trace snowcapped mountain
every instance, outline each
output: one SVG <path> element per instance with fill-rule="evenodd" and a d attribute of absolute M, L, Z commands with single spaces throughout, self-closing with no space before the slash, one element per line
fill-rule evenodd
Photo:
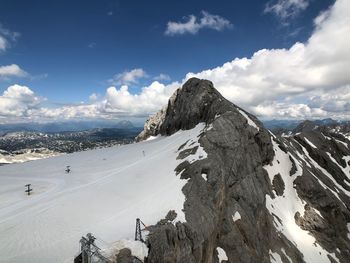
<path fill-rule="evenodd" d="M 257 118 L 223 98 L 209 81 L 192 78 L 173 94 L 167 106 L 145 123 L 144 131 L 137 137 L 139 143 L 70 154 L 27 163 L 4 166 L 0 170 L 0 250 L 2 262 L 71 262 L 76 254 L 80 237 L 90 232 L 95 235 L 104 254 L 112 259 L 125 247 L 130 248 L 133 255 L 149 263 L 168 262 L 190 263 L 199 262 L 348 262 L 350 255 L 350 144 L 348 128 L 337 126 L 330 128 L 306 125 L 299 127 L 297 131 L 277 136 L 268 131 Z M 148 233 L 145 244 L 133 241 L 136 217 L 147 224 Z M 32 195 L 26 197 L 23 186 L 30 182 L 34 190 Z M 64 173 L 66 165 L 71 165 L 71 174 Z"/>

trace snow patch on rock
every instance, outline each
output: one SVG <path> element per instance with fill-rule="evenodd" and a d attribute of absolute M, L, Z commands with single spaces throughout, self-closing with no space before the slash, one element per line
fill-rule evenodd
<path fill-rule="evenodd" d="M 281 250 L 282 252 L 286 257 L 289 261 L 291 263 L 293 263 L 292 259 L 288 256 L 283 247 Z"/>
<path fill-rule="evenodd" d="M 295 158 L 291 156 L 295 162 L 297 170 L 292 176 L 288 175 L 292 167 L 292 163 L 289 157 L 290 155 L 282 151 L 278 146 L 276 142 L 272 139 L 273 146 L 275 151 L 275 156 L 271 165 L 264 166 L 264 168 L 268 173 L 270 180 L 272 181 L 275 174 L 280 173 L 285 185 L 285 190 L 283 196 L 276 196 L 273 199 L 270 195 L 266 195 L 266 206 L 270 213 L 277 215 L 282 222 L 281 224 L 277 219 L 275 222 L 276 229 L 282 233 L 292 242 L 296 244 L 298 249 L 304 256 L 305 262 L 330 262 L 326 255 L 329 253 L 316 243 L 315 238 L 306 231 L 300 228 L 296 223 L 293 216 L 298 212 L 303 216 L 304 212 L 304 202 L 299 197 L 293 185 L 295 178 L 302 175 L 302 168 Z M 282 262 L 280 256 L 276 253 L 271 252 L 274 262 Z"/>
<path fill-rule="evenodd" d="M 340 140 L 336 139 L 335 140 L 335 141 L 343 145 L 347 148 L 348 148 L 348 144 Z"/>
<path fill-rule="evenodd" d="M 317 147 L 309 140 L 305 137 L 304 138 L 304 139 L 312 148 L 317 149 Z"/>
<path fill-rule="evenodd" d="M 219 263 L 220 263 L 225 260 L 228 260 L 228 258 L 226 254 L 225 250 L 220 247 L 217 247 L 217 251 L 219 260 Z"/>
<path fill-rule="evenodd" d="M 270 257 L 270 262 L 283 263 L 281 256 L 277 253 L 276 252 L 272 252 L 270 249 L 269 253 Z"/>
<path fill-rule="evenodd" d="M 180 160 L 180 164 L 181 162 L 188 161 L 190 164 L 198 160 L 201 160 L 207 158 L 207 154 L 204 149 L 200 144 L 199 142 L 199 138 L 201 133 L 206 130 L 206 126 L 205 123 L 199 123 L 196 127 L 192 129 L 192 133 L 188 134 L 187 137 L 187 141 L 183 148 L 180 150 L 187 150 L 193 148 L 198 147 L 195 153 L 190 155 L 185 158 Z M 185 131 L 179 131 L 176 133 L 181 133 Z"/>
<path fill-rule="evenodd" d="M 249 125 L 253 127 L 259 131 L 260 130 L 259 128 L 253 120 L 252 121 L 250 117 L 249 119 L 249 116 L 242 110 L 238 109 L 238 110 L 241 114 L 242 115 L 245 117 Z"/>
<path fill-rule="evenodd" d="M 233 214 L 232 218 L 234 222 L 241 219 L 241 216 L 239 212 L 237 210 L 234 215 Z"/>

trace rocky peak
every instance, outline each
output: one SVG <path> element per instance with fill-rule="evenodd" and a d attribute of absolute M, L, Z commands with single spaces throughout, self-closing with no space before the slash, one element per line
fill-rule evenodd
<path fill-rule="evenodd" d="M 169 100 L 168 105 L 148 120 L 145 124 L 144 129 L 137 138 L 137 141 L 141 141 L 146 139 L 151 136 L 155 136 L 159 134 L 164 135 L 170 135 L 181 129 L 186 130 L 194 128 L 200 122 L 210 123 L 218 116 L 226 112 L 231 111 L 238 112 L 239 108 L 224 98 L 214 87 L 212 81 L 196 78 L 190 78 L 181 88 L 177 89 Z M 258 122 L 258 121 L 255 117 L 248 114 L 253 119 Z"/>
<path fill-rule="evenodd" d="M 293 131 L 293 133 L 308 132 L 309 132 L 316 128 L 317 126 L 314 122 L 309 120 L 306 120 L 304 121 L 297 126 Z"/>
<path fill-rule="evenodd" d="M 216 116 L 225 112 L 231 108 L 232 104 L 225 99 L 214 87 L 212 82 L 207 80 L 203 80 L 196 78 L 191 78 L 185 83 L 181 89 L 177 90 L 175 99 L 169 101 L 166 112 L 166 116 L 160 128 L 159 133 L 162 135 L 170 135 L 181 129 L 187 130 L 195 127 L 198 123 L 203 122 L 209 123 L 214 120 Z"/>

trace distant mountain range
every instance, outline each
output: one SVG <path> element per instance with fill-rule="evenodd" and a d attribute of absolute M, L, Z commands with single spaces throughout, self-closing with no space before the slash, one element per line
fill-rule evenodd
<path fill-rule="evenodd" d="M 107 147 L 115 145 L 132 143 L 141 129 L 133 126 L 130 122 L 123 122 L 118 125 L 118 128 L 98 128 L 82 131 L 47 132 L 29 131 L 4 132 L 0 137 L 0 164 L 22 162 L 45 158 L 65 153 L 69 153 L 103 147 Z"/>
<path fill-rule="evenodd" d="M 26 123 L 0 124 L 0 135 L 10 132 L 17 132 L 21 131 L 34 132 L 55 133 L 59 132 L 72 131 L 81 131 L 94 129 L 99 128 L 110 128 L 129 129 L 134 128 L 133 123 L 127 120 L 123 120 L 118 122 L 105 120 L 95 120 L 91 121 L 68 121 L 54 122 L 42 123 L 34 122 Z"/>
<path fill-rule="evenodd" d="M 270 130 L 275 132 L 288 131 L 292 131 L 299 125 L 305 121 L 306 120 L 279 120 L 273 119 L 275 120 L 262 120 L 263 123 L 266 128 Z M 320 119 L 312 120 L 312 123 L 319 126 L 329 125 L 342 124 L 349 124 L 350 122 L 348 121 L 344 121 L 336 120 L 329 118 L 325 118 L 327 119 Z"/>

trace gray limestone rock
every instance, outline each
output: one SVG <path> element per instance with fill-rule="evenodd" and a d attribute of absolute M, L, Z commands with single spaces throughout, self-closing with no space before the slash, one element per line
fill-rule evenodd
<path fill-rule="evenodd" d="M 117 255 L 117 263 L 133 263 L 133 259 L 131 251 L 129 248 L 125 248 L 121 249 Z"/>
<path fill-rule="evenodd" d="M 283 262 L 304 262 L 304 257 L 294 242 L 277 229 L 276 225 L 286 223 L 274 213 L 270 213 L 266 206 L 266 196 L 283 198 L 284 192 L 288 190 L 280 173 L 276 174 L 271 182 L 264 166 L 271 163 L 275 155 L 270 134 L 257 118 L 228 101 L 215 89 L 210 81 L 191 78 L 180 88 L 173 95 L 165 108 L 147 123 L 144 130 L 138 139 L 142 140 L 155 135 L 170 135 L 182 129 L 191 129 L 200 123 L 205 123 L 207 129 L 200 134 L 199 142 L 207 154 L 207 158 L 190 163 L 186 161 L 180 163 L 175 170 L 177 175 L 181 173 L 181 179 L 188 180 L 182 190 L 186 198 L 184 205 L 186 221 L 181 223 L 165 218 L 149 228 L 150 232 L 147 241 L 149 252 L 146 262 L 189 263 L 193 262 L 207 263 L 218 262 L 217 247 L 223 248 L 230 262 L 256 263 L 271 262 L 271 252 L 278 254 Z M 287 138 L 279 137 L 274 138 L 279 148 L 288 155 L 291 163 L 289 176 L 295 178 L 293 185 L 298 195 L 306 205 L 304 214 L 296 213 L 293 218 L 299 227 L 309 232 L 324 249 L 329 252 L 328 259 L 334 261 L 334 254 L 341 263 L 350 258 L 350 241 L 347 235 L 347 225 L 350 221 L 350 200 L 346 191 L 350 189 L 350 175 L 346 175 L 341 167 L 348 167 L 344 157 L 350 155 L 349 148 L 345 147 L 336 138 L 328 140 L 312 123 L 308 122 L 298 127 L 296 134 Z M 184 150 L 184 145 L 179 145 L 178 160 L 183 159 L 197 151 L 196 147 Z M 310 145 L 307 140 L 312 141 L 316 148 Z M 308 160 L 305 150 L 313 160 Z M 233 216 L 239 212 L 239 220 Z M 203 179 L 202 174 L 206 174 L 207 181 Z M 256 124 L 250 126 L 251 121 Z"/>
<path fill-rule="evenodd" d="M 285 185 L 280 173 L 279 173 L 275 175 L 272 182 L 273 188 L 278 196 L 282 196 L 284 192 L 285 186 Z"/>
<path fill-rule="evenodd" d="M 228 262 L 270 262 L 269 251 L 272 246 L 274 250 L 280 250 L 283 244 L 288 244 L 285 250 L 290 257 L 300 260 L 302 257 L 296 247 L 283 236 L 278 234 L 274 226 L 273 221 L 265 206 L 265 194 L 272 194 L 272 188 L 263 165 L 270 163 L 273 159 L 274 153 L 269 133 L 255 117 L 245 112 L 256 124 L 259 129 L 249 125 L 247 119 L 241 114 L 242 110 L 221 96 L 210 81 L 195 79 L 190 79 L 182 88 L 177 91 L 177 95 L 168 105 L 165 117 L 156 134 L 170 135 L 181 129 L 192 129 L 201 121 L 213 127 L 202 133 L 199 142 L 208 154 L 207 158 L 193 163 L 183 162 L 176 169 L 177 173 L 181 172 L 181 178 L 189 180 L 183 189 L 186 199 L 184 206 L 187 222 L 174 225 L 169 223 L 154 226 L 151 230 L 148 238 L 149 250 L 148 262 L 218 262 L 216 248 L 221 247 L 227 252 Z M 196 149 L 184 150 L 180 150 L 178 158 L 182 159 Z M 237 210 L 240 214 L 243 220 L 234 221 L 233 216 Z M 201 173 L 207 174 L 208 181 L 203 180 Z"/>

